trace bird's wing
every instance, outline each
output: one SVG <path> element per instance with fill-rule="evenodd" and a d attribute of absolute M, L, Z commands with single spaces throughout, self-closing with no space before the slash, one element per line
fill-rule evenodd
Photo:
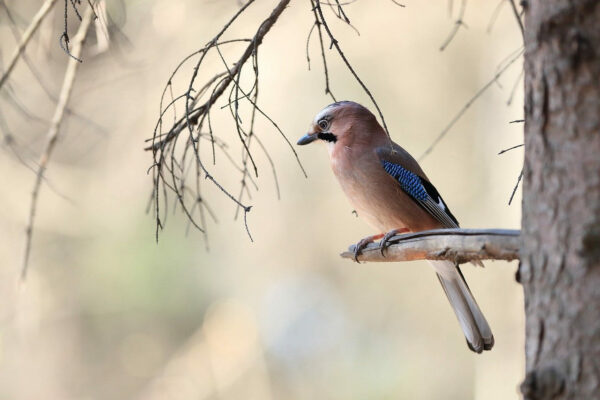
<path fill-rule="evenodd" d="M 392 147 L 387 146 L 379 147 L 376 152 L 383 169 L 396 180 L 404 192 L 408 194 L 410 198 L 423 208 L 445 227 L 450 228 L 454 228 L 458 227 L 458 221 L 451 212 L 434 186 L 426 179 L 424 174 L 419 166 L 412 156 L 399 146 L 395 145 Z"/>

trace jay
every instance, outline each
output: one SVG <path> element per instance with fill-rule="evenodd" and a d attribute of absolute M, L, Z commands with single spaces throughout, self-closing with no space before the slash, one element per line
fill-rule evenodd
<path fill-rule="evenodd" d="M 360 217 L 381 233 L 361 239 L 355 247 L 355 258 L 367 244 L 381 238 L 381 248 L 383 253 L 389 239 L 397 233 L 458 227 L 458 222 L 414 158 L 406 151 L 391 140 L 371 112 L 361 105 L 350 101 L 332 103 L 317 114 L 308 133 L 298 140 L 297 145 L 305 145 L 318 140 L 325 143 L 330 157 L 331 167 L 343 190 Z M 490 327 L 475 300 L 458 266 L 449 261 L 430 261 L 461 326 L 470 349 L 478 353 L 493 348 L 494 340 Z"/>

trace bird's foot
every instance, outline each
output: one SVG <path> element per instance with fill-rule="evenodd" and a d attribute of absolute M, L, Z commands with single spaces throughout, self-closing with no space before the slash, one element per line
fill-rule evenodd
<path fill-rule="evenodd" d="M 401 228 L 399 229 L 394 229 L 386 233 L 383 237 L 380 242 L 380 251 L 382 256 L 385 256 L 384 251 L 391 245 L 387 242 L 394 236 L 401 233 L 406 233 L 410 231 L 409 229 L 405 228 Z"/>
<path fill-rule="evenodd" d="M 373 242 L 378 239 L 382 238 L 385 234 L 376 234 L 378 235 L 374 235 L 368 236 L 362 239 L 357 243 L 355 244 L 354 249 L 354 260 L 359 263 L 358 258 L 362 251 L 368 244 Z"/>

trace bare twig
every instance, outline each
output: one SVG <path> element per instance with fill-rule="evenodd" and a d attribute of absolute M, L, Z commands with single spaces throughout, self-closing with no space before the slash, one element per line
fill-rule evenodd
<path fill-rule="evenodd" d="M 330 7 L 332 10 L 335 16 L 346 24 L 356 32 L 358 36 L 360 36 L 360 32 L 358 30 L 351 22 L 343 7 L 345 5 L 350 4 L 348 3 L 342 3 L 341 4 L 339 0 L 334 0 L 335 2 L 335 7 L 334 5 L 330 3 Z"/>
<path fill-rule="evenodd" d="M 322 24 L 320 20 L 315 7 L 312 8 L 315 21 L 313 27 L 317 27 L 318 36 L 319 40 L 319 44 L 321 52 L 321 57 L 323 62 L 325 81 L 325 94 L 330 95 L 334 102 L 337 101 L 330 87 L 329 73 L 328 69 L 322 32 Z M 308 49 L 310 37 L 310 32 L 307 41 L 307 59 L 310 63 L 309 57 Z M 309 62 L 309 70 L 310 68 L 310 64 Z"/>
<path fill-rule="evenodd" d="M 516 19 L 521 32 L 523 37 L 523 39 L 525 34 L 524 31 L 524 26 L 518 11 L 514 0 L 508 0 L 510 4 L 513 11 L 513 13 Z"/>
<path fill-rule="evenodd" d="M 249 186 L 258 188 L 252 177 L 258 177 L 258 168 L 251 150 L 251 145 L 255 142 L 261 147 L 271 165 L 278 194 L 279 190 L 273 161 L 254 131 L 255 116 L 259 114 L 266 118 L 283 137 L 304 172 L 295 149 L 276 123 L 257 105 L 259 72 L 258 63 L 258 49 L 266 35 L 289 4 L 289 0 L 280 0 L 271 13 L 259 26 L 252 39 L 236 39 L 225 41 L 219 40 L 233 23 L 255 0 L 248 0 L 214 37 L 202 48 L 182 60 L 172 73 L 161 97 L 160 114 L 150 145 L 145 149 L 153 152 L 153 164 L 151 168 L 154 182 L 153 199 L 156 222 L 156 237 L 164 222 L 160 215 L 161 201 L 166 203 L 168 191 L 173 192 L 179 205 L 192 224 L 206 234 L 204 211 L 209 211 L 200 192 L 201 177 L 209 180 L 244 213 L 244 225 L 250 238 L 246 215 L 252 208 L 242 199 L 250 196 Z M 228 108 L 234 122 L 238 140 L 242 148 L 242 160 L 241 167 L 224 149 L 221 140 L 214 135 L 210 112 L 226 91 L 229 95 L 226 103 L 222 108 Z M 200 145 L 207 142 L 212 148 L 212 164 L 216 165 L 216 147 L 221 148 L 234 168 L 242 173 L 240 192 L 236 197 L 218 181 L 200 153 Z M 210 50 L 215 50 L 224 66 L 224 71 L 216 74 L 198 90 L 196 80 Z M 172 82 L 184 64 L 196 58 L 194 69 L 186 91 L 179 95 L 173 93 Z M 229 63 L 221 49 L 225 45 L 232 45 L 246 42 L 247 46 L 235 63 Z M 251 105 L 251 116 L 248 126 L 242 122 L 241 101 Z M 166 133 L 162 132 L 163 118 L 168 111 L 173 111 L 174 121 Z M 242 87 L 242 75 L 250 70 L 254 76 L 252 87 L 248 90 Z M 183 103 L 184 115 L 177 118 L 175 103 Z M 188 174 L 196 173 L 192 188 L 187 184 Z M 163 109 L 163 101 L 168 91 L 172 100 Z M 199 212 L 199 221 L 196 220 L 195 212 Z"/>
<path fill-rule="evenodd" d="M 490 33 L 497 19 L 499 14 L 502 7 L 505 3 L 505 0 L 500 0 L 493 12 L 487 27 L 486 32 Z"/>
<path fill-rule="evenodd" d="M 514 260 L 519 259 L 520 231 L 516 230 L 490 229 L 457 229 L 440 229 L 394 236 L 390 242 L 392 243 L 382 254 L 379 244 L 372 243 L 367 246 L 358 257 L 358 261 L 377 262 L 388 262 L 422 260 L 449 260 L 457 264 L 485 260 Z M 354 259 L 354 245 L 340 255 L 344 258 Z"/>
<path fill-rule="evenodd" d="M 450 33 L 446 39 L 440 47 L 440 51 L 444 51 L 451 42 L 458 32 L 461 26 L 467 27 L 463 20 L 466 9 L 466 0 L 462 0 L 458 18 L 455 22 L 454 26 Z"/>
<path fill-rule="evenodd" d="M 377 111 L 381 120 L 383 126 L 389 137 L 389 131 L 382 112 L 379 106 L 371 92 L 363 82 L 354 69 L 341 48 L 338 41 L 333 34 L 324 16 L 319 0 L 311 0 L 312 7 L 317 11 L 318 17 L 317 21 L 323 26 L 331 42 L 330 48 L 336 47 L 335 48 L 344 63 L 352 75 L 370 99 Z"/>
<path fill-rule="evenodd" d="M 83 61 L 77 57 L 71 52 L 69 48 L 70 42 L 70 38 L 68 32 L 68 4 L 67 0 L 64 0 L 64 11 L 63 16 L 64 28 L 63 32 L 59 38 L 59 45 L 67 55 L 73 59 L 77 60 L 79 63 Z M 76 15 L 79 20 L 82 21 L 82 16 L 77 8 L 77 4 L 81 4 L 81 0 L 69 0 L 70 4 Z M 90 0 L 87 1 L 89 7 L 92 11 L 94 19 L 98 18 L 94 10 L 94 6 Z"/>
<path fill-rule="evenodd" d="M 500 155 L 517 148 L 524 146 L 524 144 L 518 144 L 520 145 L 513 146 L 509 148 L 502 150 L 497 154 Z"/>
<path fill-rule="evenodd" d="M 511 205 L 512 202 L 523 176 L 523 169 L 522 169 L 515 185 L 512 192 L 509 200 L 508 205 Z"/>
<path fill-rule="evenodd" d="M 30 71 L 30 72 L 48 98 L 55 104 L 59 101 L 58 100 L 42 77 L 34 62 L 28 57 L 25 51 L 20 55 Z M 8 18 L 11 31 L 18 43 L 20 41 L 21 35 L 14 17 L 4 0 L 0 0 L 0 5 L 4 10 Z M 96 122 L 91 119 L 76 112 L 68 108 L 64 111 L 69 115 L 93 127 L 102 134 L 106 133 L 106 130 Z M 47 120 L 43 122 L 47 125 Z M 16 93 L 14 95 L 16 99 Z"/>
<path fill-rule="evenodd" d="M 26 229 L 26 237 L 24 257 L 21 273 L 21 279 L 25 279 L 27 273 L 33 233 L 33 229 L 39 192 L 44 173 L 59 135 L 59 131 L 72 90 L 78 67 L 80 63 L 77 60 L 81 54 L 83 45 L 93 18 L 94 13 L 92 7 L 86 9 L 79 28 L 76 35 L 73 40 L 74 44 L 72 53 L 74 58 L 70 59 L 66 69 L 62 87 L 59 98 L 46 138 L 46 142 L 38 163 L 37 173 L 31 197 L 31 201 L 28 221 Z"/>
<path fill-rule="evenodd" d="M 522 49 L 500 69 L 496 73 L 493 78 L 477 91 L 473 97 L 465 104 L 440 133 L 428 148 L 423 153 L 418 159 L 418 161 L 422 161 L 426 156 L 430 154 L 435 147 L 458 121 L 466 112 L 475 101 L 490 87 L 491 87 L 496 80 L 516 61 L 522 56 L 524 50 Z"/>
<path fill-rule="evenodd" d="M 43 20 L 56 2 L 56 0 L 46 0 L 42 6 L 35 15 L 23 35 L 8 64 L 3 74 L 0 78 L 0 90 L 10 75 L 31 39 Z"/>
<path fill-rule="evenodd" d="M 222 95 L 238 73 L 242 67 L 252 54 L 254 48 L 260 45 L 265 35 L 274 24 L 289 2 L 289 0 L 281 0 L 280 4 L 276 8 L 268 19 L 264 21 L 256 35 L 234 66 L 223 79 L 219 83 L 209 99 L 202 106 L 190 111 L 184 120 L 179 120 L 164 138 L 155 142 L 150 146 L 145 148 L 145 150 L 152 150 L 156 151 L 175 138 L 183 129 L 189 129 L 198 122 L 199 118 L 206 113 L 209 106 L 215 103 L 218 98 Z M 211 43 L 211 47 L 215 46 L 217 42 L 214 40 L 221 36 L 219 34 Z"/>
<path fill-rule="evenodd" d="M 448 5 L 447 10 L 449 18 L 450 17 L 452 16 L 453 8 L 454 8 L 454 4 L 453 0 L 448 0 Z"/>

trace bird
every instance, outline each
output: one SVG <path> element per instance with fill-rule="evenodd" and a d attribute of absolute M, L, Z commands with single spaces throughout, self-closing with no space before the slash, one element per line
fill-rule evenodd
<path fill-rule="evenodd" d="M 329 155 L 331 167 L 344 192 L 359 216 L 379 233 L 364 238 L 355 245 L 355 261 L 366 245 L 379 239 L 382 253 L 388 245 L 388 240 L 395 234 L 443 228 L 458 228 L 458 222 L 437 190 L 414 158 L 405 150 L 393 141 L 379 123 L 374 114 L 365 107 L 353 101 L 340 101 L 329 105 L 316 114 L 307 133 L 298 140 L 297 145 L 305 145 L 317 141 L 325 144 Z M 490 327 L 475 299 L 458 265 L 450 261 L 430 260 L 432 265 L 462 329 L 469 348 L 477 354 L 493 348 L 494 338 Z"/>

